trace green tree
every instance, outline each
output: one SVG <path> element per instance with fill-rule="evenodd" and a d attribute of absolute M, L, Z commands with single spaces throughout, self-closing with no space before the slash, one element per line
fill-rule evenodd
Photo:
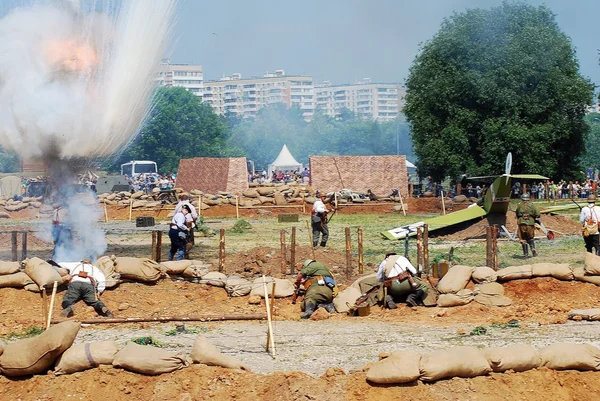
<path fill-rule="evenodd" d="M 455 178 L 465 172 L 476 174 L 497 174 L 503 172 L 504 158 L 510 150 L 513 154 L 513 172 L 541 173 L 553 177 L 570 177 L 579 170 L 579 158 L 584 147 L 588 127 L 583 118 L 586 106 L 592 103 L 593 85 L 580 75 L 574 50 L 568 37 L 560 30 L 550 9 L 545 6 L 536 7 L 520 3 L 505 3 L 489 10 L 472 9 L 444 20 L 440 30 L 422 49 L 412 65 L 406 84 L 407 89 L 405 113 L 412 126 L 413 142 L 420 174 L 439 180 L 447 176 Z"/>
<path fill-rule="evenodd" d="M 590 126 L 590 131 L 586 141 L 584 154 L 581 159 L 581 165 L 582 169 L 586 169 L 590 167 L 595 168 L 600 168 L 600 113 L 591 113 L 585 116 L 585 122 Z"/>
<path fill-rule="evenodd" d="M 222 118 L 215 114 L 209 104 L 201 103 L 198 97 L 180 87 L 161 87 L 156 94 L 156 104 L 147 123 L 142 129 L 140 134 L 121 156 L 118 163 L 135 159 L 152 160 L 157 162 L 160 171 L 164 173 L 173 171 L 177 171 L 180 159 L 196 157 L 225 157 L 242 155 L 243 151 L 234 146 L 226 146 L 229 132 Z"/>
<path fill-rule="evenodd" d="M 16 153 L 7 150 L 0 146 L 0 173 L 13 173 L 19 171 L 20 167 L 20 162 L 19 158 Z"/>

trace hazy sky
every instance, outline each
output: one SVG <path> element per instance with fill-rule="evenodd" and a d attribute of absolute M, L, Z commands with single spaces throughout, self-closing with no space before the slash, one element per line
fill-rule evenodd
<path fill-rule="evenodd" d="M 223 74 L 241 73 L 243 77 L 260 76 L 265 72 L 283 68 L 287 74 L 311 74 L 317 82 L 329 80 L 337 84 L 350 83 L 357 79 L 368 77 L 377 82 L 403 82 L 421 43 L 431 38 L 439 29 L 442 19 L 454 13 L 477 7 L 486 8 L 501 4 L 501 0 L 220 0 L 181 0 L 176 29 L 176 39 L 171 56 L 172 62 L 202 64 L 205 80 L 219 79 Z M 555 12 L 558 24 L 571 39 L 576 48 L 582 74 L 600 86 L 600 66 L 598 62 L 600 0 L 526 0 L 533 5 L 546 4 Z"/>

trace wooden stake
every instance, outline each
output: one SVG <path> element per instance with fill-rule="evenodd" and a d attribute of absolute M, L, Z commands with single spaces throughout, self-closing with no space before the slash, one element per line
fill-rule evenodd
<path fill-rule="evenodd" d="M 12 257 L 12 261 L 18 261 L 18 256 L 17 237 L 17 231 L 12 231 L 11 234 L 11 243 Z"/>
<path fill-rule="evenodd" d="M 401 205 L 402 211 L 404 216 L 406 216 L 406 212 L 404 204 L 401 193 L 399 191 L 399 197 Z"/>
<path fill-rule="evenodd" d="M 364 272 L 363 248 L 363 230 L 360 226 L 357 230 L 358 240 L 358 272 L 361 276 Z"/>
<path fill-rule="evenodd" d="M 493 224 L 492 228 L 492 232 L 493 242 L 492 241 L 493 246 L 492 250 L 493 256 L 493 268 L 496 272 L 498 269 L 498 245 L 497 240 L 498 234 L 497 236 L 498 230 L 498 226 Z"/>
<path fill-rule="evenodd" d="M 201 218 L 202 208 L 202 196 L 199 196 L 199 205 L 197 213 L 198 213 L 198 217 Z"/>
<path fill-rule="evenodd" d="M 281 260 L 281 274 L 286 274 L 287 267 L 286 258 L 287 254 L 286 247 L 286 234 L 284 229 L 280 230 L 280 238 Z"/>
<path fill-rule="evenodd" d="M 426 223 L 423 227 L 423 262 L 425 271 L 427 274 L 430 270 L 429 258 L 428 245 L 428 226 Z"/>
<path fill-rule="evenodd" d="M 156 261 L 157 257 L 156 253 L 157 232 L 158 231 L 152 231 L 151 236 L 152 236 L 151 253 L 151 259 L 155 261 Z"/>
<path fill-rule="evenodd" d="M 408 198 L 409 198 L 413 197 L 414 191 L 414 184 L 411 182 L 409 185 L 409 191 Z"/>
<path fill-rule="evenodd" d="M 424 271 L 423 270 L 423 227 L 417 227 L 417 270 L 420 272 Z M 434 276 L 435 278 L 435 274 L 434 272 Z"/>
<path fill-rule="evenodd" d="M 352 276 L 352 258 L 351 241 L 350 228 L 346 226 L 345 230 L 346 246 L 346 277 L 349 278 Z"/>
<path fill-rule="evenodd" d="M 272 357 L 275 358 L 275 349 L 273 332 L 272 327 L 272 321 L 271 310 L 269 302 L 269 297 L 265 277 L 263 274 L 263 284 L 265 296 L 265 303 L 267 315 L 268 330 L 267 335 L 267 350 L 268 352 L 270 347 Z"/>
<path fill-rule="evenodd" d="M 219 254 L 219 272 L 223 272 L 225 269 L 225 231 L 224 229 L 220 229 L 220 233 Z"/>
<path fill-rule="evenodd" d="M 88 319 L 78 321 L 83 324 L 96 324 L 129 323 L 156 322 L 189 321 L 199 321 L 203 322 L 212 321 L 243 320 L 266 320 L 267 318 L 266 314 L 250 314 L 246 315 L 240 314 L 233 314 L 229 315 L 208 315 L 186 316 L 175 316 L 153 317 L 112 318 Z M 56 324 L 66 320 L 54 320 L 50 323 Z"/>
<path fill-rule="evenodd" d="M 132 213 L 133 199 L 129 199 L 130 203 L 129 214 L 129 220 L 131 223 L 132 219 Z"/>
<path fill-rule="evenodd" d="M 315 260 L 315 250 L 313 246 L 312 234 L 311 227 L 309 221 L 307 221 L 307 229 L 309 237 L 309 245 L 312 251 L 312 259 Z"/>
<path fill-rule="evenodd" d="M 104 210 L 105 222 L 108 222 L 108 216 L 107 207 L 105 203 L 104 204 Z"/>
<path fill-rule="evenodd" d="M 304 194 L 302 196 L 302 212 L 305 213 L 306 213 L 306 202 Z"/>
<path fill-rule="evenodd" d="M 239 219 L 239 198 L 236 194 L 235 198 L 236 204 L 236 219 Z"/>
<path fill-rule="evenodd" d="M 161 262 L 162 254 L 162 235 L 163 235 L 162 231 L 157 231 L 157 235 L 156 252 L 156 257 L 155 261 L 160 263 Z"/>
<path fill-rule="evenodd" d="M 28 251 L 27 248 L 28 248 L 27 244 L 28 238 L 28 232 L 26 231 L 24 231 L 20 234 L 22 234 L 22 245 L 21 260 L 23 260 L 27 259 L 27 255 Z"/>
<path fill-rule="evenodd" d="M 41 287 L 42 308 L 42 322 L 47 322 L 48 311 L 47 308 L 48 308 L 47 301 L 47 293 L 45 287 Z"/>
<path fill-rule="evenodd" d="M 443 214 L 444 215 L 446 214 L 445 203 L 444 197 L 444 193 L 445 192 L 441 191 L 441 200 L 442 204 Z"/>
<path fill-rule="evenodd" d="M 47 318 L 46 330 L 50 327 L 52 315 L 53 315 L 53 310 L 56 294 L 58 283 L 58 281 L 54 281 L 50 305 Z"/>
<path fill-rule="evenodd" d="M 291 240 L 291 248 L 290 253 L 291 251 L 290 264 L 290 274 L 293 275 L 294 273 L 295 266 L 296 262 L 296 226 L 292 227 Z"/>

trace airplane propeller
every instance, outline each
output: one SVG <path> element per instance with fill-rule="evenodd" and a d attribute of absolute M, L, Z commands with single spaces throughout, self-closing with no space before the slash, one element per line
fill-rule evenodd
<path fill-rule="evenodd" d="M 508 179 L 509 181 L 512 165 L 512 154 L 510 151 L 507 155 L 505 165 L 505 171 L 506 179 L 505 184 L 508 184 Z"/>

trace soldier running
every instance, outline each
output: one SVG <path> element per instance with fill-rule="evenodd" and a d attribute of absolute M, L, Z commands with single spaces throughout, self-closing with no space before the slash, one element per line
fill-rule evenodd
<path fill-rule="evenodd" d="M 516 216 L 518 220 L 518 236 L 522 246 L 523 252 L 525 258 L 529 258 L 528 245 L 531 249 L 533 258 L 537 256 L 534 239 L 535 235 L 535 221 L 540 218 L 540 213 L 538 209 L 534 204 L 530 202 L 530 196 L 528 193 L 524 193 L 521 197 L 521 202 L 517 207 L 516 212 Z"/>

